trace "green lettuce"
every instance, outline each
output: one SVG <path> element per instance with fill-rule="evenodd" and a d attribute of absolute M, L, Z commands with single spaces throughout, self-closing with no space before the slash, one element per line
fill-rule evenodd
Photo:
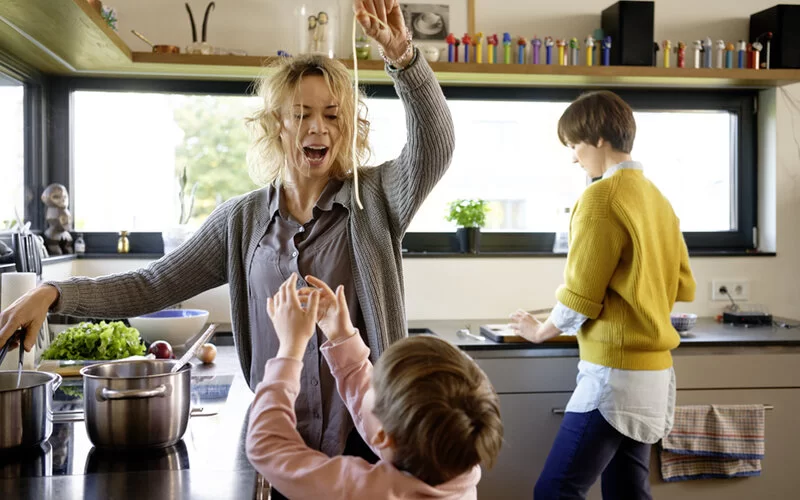
<path fill-rule="evenodd" d="M 84 322 L 69 328 L 57 335 L 51 344 L 42 354 L 42 359 L 67 360 L 113 360 L 135 355 L 144 355 L 146 351 L 145 345 L 141 339 L 138 330 L 127 326 L 121 321 L 107 323 L 102 321 L 98 323 Z"/>

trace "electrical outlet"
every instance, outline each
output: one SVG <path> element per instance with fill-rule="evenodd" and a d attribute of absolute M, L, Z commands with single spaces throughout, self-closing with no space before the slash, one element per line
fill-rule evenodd
<path fill-rule="evenodd" d="M 712 280 L 712 292 L 711 296 L 713 301 L 730 301 L 729 296 L 720 290 L 725 287 L 733 300 L 736 301 L 745 301 L 749 300 L 750 292 L 750 284 L 748 280 L 726 279 Z"/>

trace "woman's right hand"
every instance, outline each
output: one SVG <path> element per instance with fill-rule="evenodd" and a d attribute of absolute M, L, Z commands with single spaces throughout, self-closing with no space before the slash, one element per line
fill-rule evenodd
<path fill-rule="evenodd" d="M 0 313 L 0 345 L 4 345 L 7 339 L 19 329 L 25 329 L 24 345 L 25 351 L 30 351 L 36 343 L 39 332 L 47 316 L 48 311 L 58 298 L 59 294 L 58 290 L 51 285 L 41 285 L 22 296 Z M 14 342 L 11 347 L 15 349 L 18 343 Z"/>

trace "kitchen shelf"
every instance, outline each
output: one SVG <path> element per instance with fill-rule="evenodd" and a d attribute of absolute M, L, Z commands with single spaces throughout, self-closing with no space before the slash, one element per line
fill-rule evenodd
<path fill-rule="evenodd" d="M 78 76 L 219 80 L 251 80 L 263 74 L 266 68 L 278 58 L 271 56 L 243 56 L 164 54 L 132 51 L 85 0 L 3 0 L 0 4 L 0 49 L 13 55 L 42 72 Z M 437 62 L 431 65 L 442 84 L 461 85 L 531 86 L 569 86 L 573 87 L 604 86 L 695 88 L 715 88 L 736 87 L 769 88 L 800 82 L 800 70 L 708 69 L 617 66 L 566 66 L 521 64 L 490 64 Z M 359 79 L 366 83 L 382 83 L 391 81 L 384 71 L 382 60 L 359 61 Z M 352 60 L 342 59 L 348 68 L 352 68 Z"/>

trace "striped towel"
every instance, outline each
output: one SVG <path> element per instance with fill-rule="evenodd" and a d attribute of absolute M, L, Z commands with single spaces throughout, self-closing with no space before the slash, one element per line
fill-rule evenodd
<path fill-rule="evenodd" d="M 765 447 L 764 430 L 764 405 L 698 405 L 676 407 L 673 427 L 670 433 L 662 439 L 661 450 L 661 471 L 663 479 L 668 482 L 694 479 L 713 478 L 724 478 L 748 476 L 760 476 Z"/>

